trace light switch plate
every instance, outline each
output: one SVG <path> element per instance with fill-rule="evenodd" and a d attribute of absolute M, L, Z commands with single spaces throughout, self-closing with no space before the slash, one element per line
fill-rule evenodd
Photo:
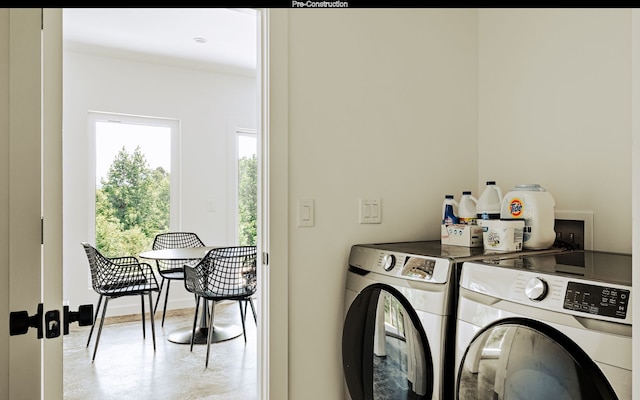
<path fill-rule="evenodd" d="M 381 223 L 382 206 L 380 198 L 359 198 L 359 224 L 377 224 Z"/>
<path fill-rule="evenodd" d="M 207 199 L 206 203 L 206 207 L 208 212 L 215 212 L 216 208 L 216 204 L 215 199 Z"/>
<path fill-rule="evenodd" d="M 298 227 L 310 227 L 314 226 L 315 220 L 314 214 L 315 214 L 314 199 L 298 199 L 297 216 Z"/>

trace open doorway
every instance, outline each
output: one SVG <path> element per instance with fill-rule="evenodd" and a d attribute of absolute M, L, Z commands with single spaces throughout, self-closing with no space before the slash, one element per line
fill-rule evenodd
<path fill-rule="evenodd" d="M 238 224 L 233 235 L 229 224 L 242 218 L 229 219 L 230 213 L 238 213 L 238 203 L 228 193 L 232 172 L 228 167 L 229 152 L 227 128 L 232 119 L 249 132 L 258 132 L 257 34 L 258 16 L 256 10 L 197 9 L 64 9 L 63 15 L 64 54 L 63 59 L 64 90 L 63 112 L 64 116 L 63 215 L 65 229 L 63 241 L 64 255 L 64 297 L 72 309 L 81 304 L 96 303 L 97 297 L 90 287 L 86 260 L 79 243 L 83 241 L 95 242 L 96 232 L 92 211 L 95 206 L 95 176 L 90 173 L 92 147 L 90 133 L 91 114 L 98 112 L 176 120 L 178 124 L 179 164 L 178 183 L 174 185 L 174 168 L 172 172 L 171 229 L 197 232 L 207 245 L 235 245 L 240 239 Z M 251 31 L 242 35 L 251 37 L 250 62 L 238 55 L 239 63 L 231 64 L 210 55 L 209 45 L 218 40 L 226 44 L 225 51 L 237 52 L 244 45 L 232 30 L 243 26 Z M 183 290 L 172 290 L 168 308 L 176 310 L 193 309 L 193 296 Z M 118 317 L 139 313 L 139 302 L 122 300 L 109 306 L 110 314 Z M 214 25 L 221 29 L 216 39 L 198 28 Z M 214 11 L 226 13 L 221 20 L 212 21 Z M 95 37 L 93 43 L 78 37 Z M 197 58 L 198 51 L 210 56 Z M 147 41 L 142 40 L 150 34 L 156 35 Z M 167 53 L 167 48 L 175 48 L 175 53 Z M 177 45 L 179 40 L 184 40 L 184 47 Z"/>

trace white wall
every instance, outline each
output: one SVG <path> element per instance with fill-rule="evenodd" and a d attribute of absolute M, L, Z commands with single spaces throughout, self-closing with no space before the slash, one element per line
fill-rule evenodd
<path fill-rule="evenodd" d="M 631 252 L 631 63 L 630 10 L 436 10 L 384 10 L 290 10 L 277 17 L 289 25 L 276 36 L 286 42 L 273 42 L 272 65 L 287 65 L 289 81 L 272 83 L 274 127 L 287 128 L 289 137 L 278 136 L 270 145 L 278 151 L 288 149 L 288 169 L 271 174 L 271 190 L 288 191 L 289 215 L 271 219 L 271 244 L 279 250 L 287 244 L 287 255 L 272 256 L 270 269 L 278 271 L 278 279 L 272 279 L 271 288 L 279 301 L 288 295 L 287 308 L 270 308 L 271 318 L 287 322 L 271 330 L 274 337 L 279 327 L 288 341 L 272 340 L 271 354 L 287 357 L 277 365 L 288 365 L 288 375 L 282 380 L 280 371 L 272 371 L 272 385 L 286 385 L 286 389 L 272 387 L 272 393 L 287 393 L 289 399 L 341 398 L 343 380 L 340 354 L 346 262 L 351 244 L 381 241 L 436 239 L 442 196 L 469 188 L 479 191 L 487 179 L 495 179 L 506 190 L 518 183 L 540 183 L 554 195 L 559 210 L 594 211 L 595 249 Z M 383 222 L 379 225 L 357 224 L 357 197 L 380 196 L 383 201 Z M 312 228 L 297 228 L 295 202 L 299 197 L 316 199 L 316 225 Z"/>
<path fill-rule="evenodd" d="M 87 118 L 87 111 L 99 111 L 179 119 L 181 128 L 181 230 L 196 232 L 206 244 L 234 244 L 234 238 L 229 237 L 228 191 L 229 121 L 235 121 L 240 127 L 256 129 L 257 85 L 256 78 L 126 60 L 93 54 L 64 51 L 64 166 L 64 295 L 73 310 L 81 304 L 95 303 L 97 295 L 89 287 L 89 272 L 86 257 L 80 243 L 85 240 L 95 245 L 95 239 L 89 235 L 89 184 L 92 178 L 86 173 L 89 165 Z M 193 298 L 180 283 L 171 287 L 169 308 L 193 307 Z M 122 299 L 109 305 L 109 315 L 139 313 L 138 299 Z M 207 212 L 206 205 L 207 199 L 215 199 L 216 212 Z"/>
<path fill-rule="evenodd" d="M 496 180 L 504 192 L 521 183 L 539 183 L 552 194 L 556 202 L 556 210 L 594 211 L 594 249 L 631 253 L 631 20 L 629 10 L 613 9 L 562 10 L 558 9 L 480 9 L 479 16 L 479 185 L 483 186 L 485 180 Z"/>
<path fill-rule="evenodd" d="M 289 206 L 288 225 L 282 225 L 286 220 L 272 221 L 274 231 L 288 229 L 289 351 L 289 399 L 339 399 L 342 395 L 341 335 L 347 259 L 351 245 L 364 242 L 438 239 L 442 199 L 448 193 L 460 195 L 463 190 L 477 188 L 477 20 L 475 11 L 417 10 L 293 10 L 289 12 L 288 52 L 289 156 L 288 180 Z M 358 197 L 381 197 L 383 207 L 381 224 L 363 225 L 358 224 Z M 298 198 L 315 198 L 315 227 L 297 228 L 295 203 Z M 283 267 L 279 261 L 272 258 L 271 269 Z M 280 190 L 279 182 L 277 178 L 271 190 Z M 274 94 L 283 88 L 271 87 Z M 272 306 L 271 315 L 279 313 Z"/>

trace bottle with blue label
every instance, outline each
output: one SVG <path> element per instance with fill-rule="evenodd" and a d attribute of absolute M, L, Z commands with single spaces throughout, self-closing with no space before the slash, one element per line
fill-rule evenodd
<path fill-rule="evenodd" d="M 459 204 L 455 200 L 453 195 L 445 195 L 445 199 L 443 203 L 443 217 L 442 224 L 446 225 L 459 224 L 459 219 L 456 214 L 456 210 Z"/>

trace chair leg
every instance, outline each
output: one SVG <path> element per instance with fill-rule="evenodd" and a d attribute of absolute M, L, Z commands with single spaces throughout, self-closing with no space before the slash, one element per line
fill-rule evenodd
<path fill-rule="evenodd" d="M 196 330 L 197 318 L 199 309 L 200 299 L 197 295 L 196 297 L 196 305 L 192 330 L 190 346 L 190 351 L 194 350 L 193 349 L 194 342 L 194 338 Z"/>
<path fill-rule="evenodd" d="M 240 313 L 243 331 L 244 340 L 246 344 L 247 339 L 246 336 L 245 320 L 246 316 L 246 307 L 244 311 L 242 305 L 243 301 L 244 300 L 238 300 L 238 304 L 240 309 Z"/>
<path fill-rule="evenodd" d="M 154 314 L 157 310 L 157 307 L 160 300 L 160 297 L 162 293 L 164 285 L 165 279 L 166 278 L 162 277 L 161 282 L 156 300 L 153 310 Z"/>
<path fill-rule="evenodd" d="M 92 335 L 98 316 L 103 297 L 103 295 L 100 295 L 99 300 L 97 304 L 97 307 L 95 312 L 94 319 L 87 342 L 86 347 L 88 347 L 89 346 Z"/>
<path fill-rule="evenodd" d="M 154 352 L 156 351 L 156 339 L 155 332 L 154 313 L 150 311 L 150 318 L 152 333 L 153 344 Z M 152 293 L 152 292 L 149 292 L 149 294 L 150 310 L 153 304 Z M 144 312 L 143 314 L 143 321 L 144 319 Z"/>
<path fill-rule="evenodd" d="M 255 307 L 253 301 L 251 297 L 250 298 L 249 296 L 248 301 L 251 307 L 254 319 L 254 321 L 257 325 L 257 316 Z M 245 313 L 246 315 L 246 310 Z"/>
<path fill-rule="evenodd" d="M 167 280 L 167 285 L 165 293 L 165 297 L 163 311 L 162 322 L 161 326 L 164 326 L 166 312 L 170 286 L 171 282 L 171 280 Z"/>
<path fill-rule="evenodd" d="M 141 294 L 141 305 L 142 313 L 141 317 L 142 323 L 143 339 L 146 338 L 145 321 L 145 311 L 144 298 L 144 294 Z"/>
<path fill-rule="evenodd" d="M 106 297 L 105 302 L 103 306 L 103 310 L 101 319 L 97 335 L 92 358 L 92 363 L 95 359 L 99 342 L 101 336 L 101 332 L 103 327 L 104 320 L 106 316 L 106 312 L 108 304 L 109 299 L 110 298 Z"/>
<path fill-rule="evenodd" d="M 208 366 L 210 351 L 210 347 L 213 335 L 213 321 L 215 302 L 213 299 L 211 302 L 211 308 L 209 316 L 208 332 L 207 345 L 207 353 L 206 357 L 205 368 L 209 367 Z M 205 302 L 204 306 L 207 307 L 207 302 L 205 298 Z"/>

